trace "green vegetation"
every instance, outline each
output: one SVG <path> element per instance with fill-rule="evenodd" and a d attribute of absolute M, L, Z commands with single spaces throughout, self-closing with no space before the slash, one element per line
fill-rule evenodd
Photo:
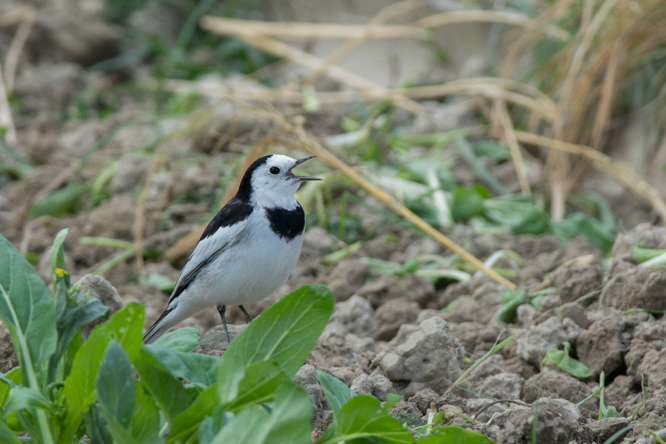
<path fill-rule="evenodd" d="M 87 339 L 82 338 L 81 327 L 86 323 L 108 315 L 108 309 L 98 300 L 82 294 L 64 269 L 63 243 L 68 230 L 62 230 L 56 238 L 51 253 L 53 295 L 23 256 L 0 235 L 0 254 L 4 259 L 0 268 L 0 318 L 8 325 L 20 365 L 0 377 L 0 439 L 7 444 L 25 442 L 47 444 L 81 442 L 86 435 L 96 443 L 312 443 L 312 407 L 307 391 L 293 382 L 293 378 L 306 359 L 333 312 L 334 297 L 326 287 L 315 285 L 301 287 L 268 309 L 235 338 L 221 358 L 190 352 L 198 344 L 199 332 L 194 329 L 181 329 L 168 334 L 150 346 L 142 345 L 143 306 L 130 303 L 94 328 Z M 343 441 L 401 443 L 415 443 L 414 434 L 423 435 L 422 431 L 408 429 L 390 416 L 387 411 L 401 398 L 392 394 L 382 407 L 380 400 L 368 395 L 357 395 L 340 381 L 325 373 L 320 373 L 319 379 L 333 412 L 333 423 L 315 442 L 329 444 Z M 442 427 L 430 423 L 428 436 L 417 438 L 422 443 L 489 442 L 483 435 L 455 427 Z"/>

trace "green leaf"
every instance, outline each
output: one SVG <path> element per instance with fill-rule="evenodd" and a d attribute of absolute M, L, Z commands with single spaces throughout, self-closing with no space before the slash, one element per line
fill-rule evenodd
<path fill-rule="evenodd" d="M 307 444 L 311 443 L 311 423 L 313 411 L 307 391 L 291 381 L 285 381 L 278 389 L 272 411 L 270 416 L 263 407 L 256 405 L 249 405 L 238 414 L 229 424 L 224 426 L 212 442 L 214 444 L 247 444 L 280 443 Z"/>
<path fill-rule="evenodd" d="M 81 185 L 75 183 L 71 183 L 62 188 L 46 195 L 33 204 L 28 214 L 28 219 L 34 219 L 41 216 L 48 215 L 53 216 L 58 218 L 71 211 L 75 208 L 83 189 Z"/>
<path fill-rule="evenodd" d="M 217 386 L 211 385 L 199 394 L 187 409 L 181 412 L 175 419 L 171 428 L 167 444 L 173 443 L 179 441 L 185 441 L 196 434 L 205 418 L 213 413 L 214 409 L 219 405 L 219 400 L 217 394 Z"/>
<path fill-rule="evenodd" d="M 333 376 L 325 372 L 318 371 L 318 379 L 327 400 L 334 414 L 337 415 L 340 410 L 352 397 L 356 396 L 356 393 L 349 388 L 346 384 Z"/>
<path fill-rule="evenodd" d="M 357 395 L 348 401 L 339 411 L 334 426 L 334 431 L 332 435 L 326 434 L 316 442 L 330 444 L 342 441 L 350 441 L 362 438 L 375 438 L 380 441 L 395 444 L 410 443 L 414 442 L 412 435 L 396 420 L 385 414 L 378 414 L 380 403 L 376 398 L 368 395 Z"/>
<path fill-rule="evenodd" d="M 140 443 L 153 442 L 158 438 L 160 427 L 160 422 L 159 411 L 154 401 L 145 395 L 143 388 L 139 382 L 135 380 L 135 389 L 136 395 L 134 413 L 131 421 L 130 428 L 131 435 Z"/>
<path fill-rule="evenodd" d="M 569 343 L 565 343 L 565 350 L 552 349 L 548 350 L 543 360 L 542 365 L 546 366 L 551 365 L 555 365 L 572 376 L 579 379 L 587 379 L 594 376 L 586 365 L 579 361 L 569 356 L 569 351 L 570 347 Z"/>
<path fill-rule="evenodd" d="M 175 282 L 160 274 L 156 272 L 151 272 L 148 276 L 139 278 L 139 282 L 143 285 L 150 285 L 165 293 L 170 294 L 172 293 L 175 287 Z"/>
<path fill-rule="evenodd" d="M 517 314 L 517 308 L 528 301 L 526 289 L 519 288 L 517 289 L 505 291 L 499 294 L 504 303 L 498 310 L 491 320 L 495 321 L 500 321 L 508 324 L 515 323 Z"/>
<path fill-rule="evenodd" d="M 11 429 L 9 428 L 4 419 L 0 418 L 0 441 L 4 444 L 21 444 L 21 442 Z"/>
<path fill-rule="evenodd" d="M 43 410 L 50 411 L 51 407 L 50 401 L 43 396 L 40 392 L 32 388 L 22 386 L 18 386 L 11 389 L 9 396 L 4 406 L 4 417 L 6 418 L 10 414 L 17 411 L 34 408 Z"/>
<path fill-rule="evenodd" d="M 58 442 L 62 444 L 69 443 L 80 425 L 82 417 L 95 397 L 95 379 L 104 356 L 107 345 L 112 340 L 117 342 L 124 349 L 132 361 L 140 352 L 144 314 L 143 306 L 132 302 L 112 315 L 109 320 L 93 329 L 88 339 L 78 350 L 74 358 L 70 374 L 66 378 L 62 394 L 67 403 L 67 415 L 58 435 Z"/>
<path fill-rule="evenodd" d="M 10 390 L 16 385 L 20 385 L 22 380 L 21 375 L 21 370 L 19 367 L 15 367 L 8 372 L 2 376 L 3 381 L 0 381 L 0 407 L 4 407 L 5 403 L 6 403 L 9 396 Z M 8 383 L 14 383 L 11 385 Z"/>
<path fill-rule="evenodd" d="M 509 190 L 500 182 L 497 179 L 484 165 L 476 156 L 470 144 L 464 137 L 460 136 L 456 138 L 457 146 L 464 160 L 469 164 L 480 179 L 496 192 L 499 194 L 509 194 Z"/>
<path fill-rule="evenodd" d="M 0 304 L 0 317 L 8 327 L 23 373 L 23 383 L 33 388 L 38 388 L 35 373 L 39 374 L 43 364 L 55 350 L 56 344 L 55 304 L 45 284 L 32 267 L 8 240 L 0 234 Z"/>
<path fill-rule="evenodd" d="M 474 216 L 480 216 L 485 212 L 484 201 L 489 198 L 489 192 L 484 186 L 478 185 L 471 187 L 457 187 L 452 194 L 452 199 L 451 212 L 455 221 L 464 221 Z"/>
<path fill-rule="evenodd" d="M 84 421 L 86 433 L 90 438 L 91 442 L 97 444 L 114 444 L 111 436 L 107 429 L 107 424 L 97 404 L 93 402 L 90 405 L 88 410 L 84 415 Z"/>
<path fill-rule="evenodd" d="M 549 227 L 550 218 L 546 212 L 534 205 L 529 196 L 519 195 L 509 195 L 505 196 L 501 196 L 484 201 L 485 215 L 491 221 L 503 227 L 509 228 L 516 234 L 542 234 L 549 231 Z"/>
<path fill-rule="evenodd" d="M 572 239 L 580 235 L 584 236 L 590 244 L 601 250 L 605 255 L 611 252 L 615 239 L 615 232 L 608 229 L 599 221 L 594 219 L 588 215 L 581 213 L 576 213 L 571 215 L 561 222 L 552 222 L 552 230 L 561 242 L 566 243 Z"/>
<path fill-rule="evenodd" d="M 636 260 L 640 263 L 642 263 L 666 253 L 666 249 L 655 249 L 643 248 L 636 245 L 633 248 L 633 254 Z"/>
<path fill-rule="evenodd" d="M 68 233 L 68 229 L 63 229 L 58 232 L 55 238 L 51 250 L 50 259 L 51 263 L 52 277 L 52 282 L 56 282 L 58 278 L 56 274 L 56 269 L 65 269 L 65 263 L 63 245 L 66 237 Z"/>
<path fill-rule="evenodd" d="M 197 433 L 199 444 L 210 444 L 218 433 L 219 433 L 225 422 L 225 411 L 219 406 L 218 408 L 214 409 L 211 415 L 205 417 Z"/>
<path fill-rule="evenodd" d="M 174 377 L 184 379 L 202 388 L 206 388 L 210 385 L 215 383 L 217 373 L 217 369 L 220 359 L 212 356 L 195 353 L 187 353 L 174 350 L 166 346 L 153 344 L 145 347 L 145 350 L 161 363 L 163 367 L 169 371 Z"/>
<path fill-rule="evenodd" d="M 170 424 L 173 424 L 177 416 L 189 406 L 193 399 L 180 381 L 169 373 L 169 371 L 143 346 L 140 351 L 138 359 L 134 361 L 135 367 L 140 377 L 141 383 L 152 396 L 158 406 L 164 413 Z"/>
<path fill-rule="evenodd" d="M 246 368 L 244 376 L 239 385 L 237 397 L 232 401 L 224 405 L 225 410 L 234 412 L 240 410 L 245 406 L 251 404 L 260 404 L 268 402 L 272 400 L 279 385 L 290 379 L 277 364 L 269 361 L 260 361 L 251 364 Z"/>
<path fill-rule="evenodd" d="M 179 328 L 162 336 L 153 344 L 165 346 L 177 351 L 188 352 L 194 349 L 198 344 L 201 337 L 201 332 L 195 328 Z"/>
<path fill-rule="evenodd" d="M 419 444 L 494 444 L 494 442 L 483 435 L 479 433 L 456 426 L 439 426 L 432 429 L 432 435 L 420 438 L 416 442 Z"/>
<path fill-rule="evenodd" d="M 222 401 L 235 399 L 238 388 L 238 384 L 243 376 L 245 367 L 252 363 L 262 361 L 274 361 L 291 379 L 304 362 L 321 334 L 333 311 L 334 297 L 329 289 L 320 285 L 308 285 L 299 288 L 283 298 L 250 323 L 231 343 L 222 358 L 218 373 L 219 396 Z"/>
<path fill-rule="evenodd" d="M 97 394 L 97 398 L 104 409 L 105 417 L 109 421 L 108 413 L 125 428 L 129 427 L 134 412 L 135 402 L 135 388 L 134 371 L 130 359 L 120 345 L 114 341 L 110 341 L 108 345 L 99 369 L 95 384 Z"/>

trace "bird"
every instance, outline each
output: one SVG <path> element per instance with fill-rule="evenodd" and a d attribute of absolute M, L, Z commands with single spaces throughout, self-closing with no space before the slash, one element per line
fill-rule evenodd
<path fill-rule="evenodd" d="M 284 155 L 274 154 L 259 158 L 251 164 L 245 172 L 236 193 L 208 224 L 181 272 L 163 313 L 144 335 L 143 342 L 149 344 L 157 340 L 176 324 L 209 307 L 215 306 L 221 317 L 228 343 L 230 339 L 225 316 L 227 305 L 238 305 L 250 323 L 252 319 L 243 305 L 255 303 L 271 295 L 282 287 L 296 264 L 301 252 L 305 227 L 305 212 L 294 195 L 304 181 L 322 180 L 320 178 L 295 175 L 292 170 L 314 156 L 297 159 Z"/>

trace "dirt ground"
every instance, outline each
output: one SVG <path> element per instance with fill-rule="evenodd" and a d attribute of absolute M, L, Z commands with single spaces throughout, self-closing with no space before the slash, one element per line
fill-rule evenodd
<path fill-rule="evenodd" d="M 520 287 L 548 289 L 538 308 L 528 302 L 517 307 L 515 324 L 492 321 L 502 304 L 503 287 L 482 274 L 460 283 L 449 281 L 436 285 L 411 273 L 399 278 L 371 270 L 365 258 L 375 258 L 401 264 L 426 254 L 446 256 L 451 253 L 418 231 L 386 221 L 364 207 L 350 204 L 348 211 L 363 220 L 362 232 L 375 234 L 355 252 L 330 264 L 323 259 L 339 247 L 339 241 L 318 226 L 308 228 L 300 261 L 277 296 L 246 309 L 255 317 L 279 297 L 304 284 L 325 284 L 335 293 L 337 304 L 330 323 L 295 380 L 309 390 L 317 412 L 313 424 L 320 430 L 326 427 L 330 411 L 315 376 L 318 369 L 338 377 L 358 393 L 370 393 L 384 401 L 389 392 L 404 396 L 391 413 L 409 426 L 426 424 L 429 411 L 445 411 L 443 422 L 479 431 L 499 443 L 529 443 L 535 426 L 539 443 L 602 443 L 625 427 L 624 438 L 640 437 L 648 430 L 662 429 L 666 411 L 666 319 L 666 267 L 640 267 L 632 253 L 633 246 L 666 250 L 666 228 L 650 225 L 652 214 L 632 198 L 613 204 L 614 213 L 624 216 L 625 232 L 618 236 L 609 259 L 580 237 L 563 246 L 553 235 L 476 235 L 472 229 L 460 224 L 445 233 L 482 261 L 498 250 L 511 250 L 524 258 L 522 265 L 504 258 L 498 266 L 516 271 L 510 279 Z M 70 228 L 65 246 L 67 265 L 75 281 L 117 257 L 117 248 L 80 243 L 83 237 L 106 237 L 134 243 L 138 203 L 143 198 L 143 247 L 163 252 L 208 216 L 232 174 L 223 162 L 237 158 L 241 151 L 270 131 L 250 122 L 234 122 L 233 140 L 225 140 L 231 120 L 223 116 L 221 125 L 192 131 L 185 149 L 175 145 L 165 161 L 146 148 L 155 142 L 162 147 L 182 143 L 156 136 L 161 127 L 145 117 L 155 105 L 131 94 L 109 89 L 114 80 L 85 69 L 120 52 L 120 36 L 97 9 L 91 8 L 72 15 L 65 10 L 40 10 L 20 63 L 15 89 L 17 143 L 14 150 L 32 166 L 21 178 L 16 175 L 0 182 L 0 233 L 33 260 L 39 273 L 48 281 L 48 250 L 59 229 Z M 147 256 L 142 274 L 131 256 L 104 274 L 125 303 L 136 301 L 146 306 L 146 326 L 151 325 L 165 307 L 169 295 L 141 279 L 155 272 L 175 282 L 185 257 L 172 263 Z M 227 347 L 220 330 L 218 313 L 212 308 L 181 324 L 198 328 L 204 333 L 200 351 L 220 356 Z M 93 184 L 60 215 L 31 215 L 30 208 L 44 196 L 77 184 Z M 541 362 L 549 348 L 563 348 L 566 341 L 571 345 L 570 355 L 588 366 L 594 376 L 581 380 Z M 336 109 L 308 116 L 308 129 L 320 137 L 340 133 L 340 117 L 351 109 Z M 114 113 L 102 116 L 100 102 L 85 119 L 70 117 L 90 88 L 101 91 L 96 100 L 113 102 Z M 509 335 L 516 339 L 477 368 L 459 389 L 448 390 L 470 365 Z M 605 372 L 605 405 L 615 407 L 620 416 L 599 420 L 599 396 L 583 401 L 598 389 L 600 373 Z M 0 329 L 0 372 L 16 365 L 5 328 Z M 227 314 L 234 334 L 241 330 L 246 318 L 233 307 Z M 509 190 L 517 187 L 515 173 L 496 171 Z M 0 54 L 4 54 L 13 30 L 0 29 Z M 122 74 L 131 77 L 140 75 L 140 66 Z M 473 173 L 463 169 L 455 173 L 462 178 Z M 403 119 L 403 125 L 423 125 Z M 637 442 L 650 442 L 651 437 L 642 437 Z M 72 27 L 73 20 L 86 26 Z"/>

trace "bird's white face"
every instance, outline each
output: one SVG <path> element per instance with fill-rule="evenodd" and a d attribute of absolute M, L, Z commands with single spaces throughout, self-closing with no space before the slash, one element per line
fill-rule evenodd
<path fill-rule="evenodd" d="M 295 198 L 295 194 L 302 182 L 306 180 L 320 180 L 315 178 L 294 175 L 292 169 L 309 158 L 299 159 L 294 159 L 288 156 L 282 155 L 272 155 L 264 164 L 260 166 L 252 173 L 251 184 L 253 192 L 252 195 L 252 200 L 255 205 L 268 208 L 277 207 L 288 209 L 295 208 L 298 204 Z"/>

